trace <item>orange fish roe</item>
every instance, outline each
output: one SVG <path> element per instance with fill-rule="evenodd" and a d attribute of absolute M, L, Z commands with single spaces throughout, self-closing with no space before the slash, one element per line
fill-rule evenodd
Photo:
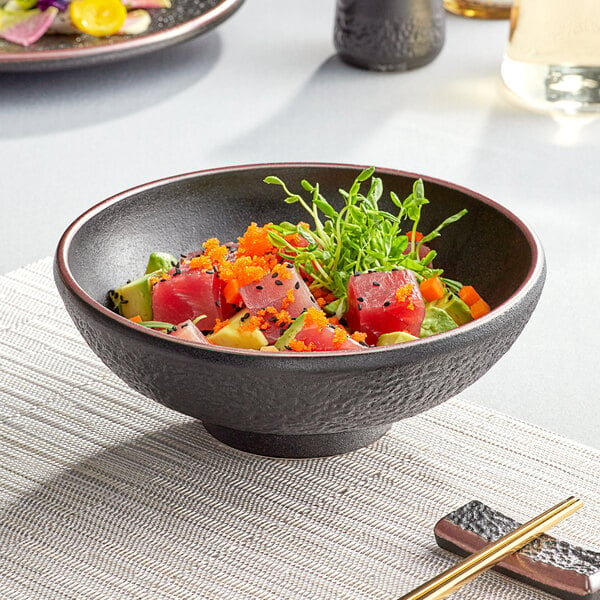
<path fill-rule="evenodd" d="M 265 257 L 259 257 L 239 256 L 234 263 L 230 263 L 230 268 L 226 264 L 219 271 L 222 278 L 226 281 L 233 278 L 237 279 L 240 287 L 261 279 L 270 272 L 271 268 L 269 259 Z"/>
<path fill-rule="evenodd" d="M 268 224 L 263 227 L 259 227 L 256 223 L 252 222 L 242 237 L 238 238 L 239 244 L 238 255 L 243 256 L 261 256 L 275 251 L 275 247 L 270 243 L 268 235 L 268 227 L 272 224 Z"/>
<path fill-rule="evenodd" d="M 360 343 L 365 341 L 367 337 L 367 334 L 363 332 L 357 331 L 350 335 L 351 338 L 356 341 Z"/>
<path fill-rule="evenodd" d="M 414 288 L 414 284 L 408 283 L 396 290 L 395 295 L 398 302 L 401 303 L 408 301 L 406 308 L 409 310 L 414 310 L 415 308 L 411 298 L 411 294 Z"/>
<path fill-rule="evenodd" d="M 317 303 L 319 306 L 319 307 L 323 308 L 327 303 L 323 297 L 321 297 L 316 299 Z"/>
<path fill-rule="evenodd" d="M 148 281 L 151 288 L 152 287 L 158 282 L 164 280 L 169 279 L 172 277 L 166 272 L 161 272 L 161 274 L 157 276 L 150 277 Z"/>
<path fill-rule="evenodd" d="M 302 341 L 293 339 L 288 343 L 288 348 L 293 351 L 298 352 L 310 352 L 314 351 L 316 347 L 314 343 L 310 341 L 308 345 Z"/>
<path fill-rule="evenodd" d="M 335 328 L 334 334 L 332 340 L 332 344 L 334 348 L 338 348 L 348 339 L 348 334 L 346 330 L 342 327 L 338 325 Z"/>
<path fill-rule="evenodd" d="M 291 263 L 278 263 L 272 268 L 272 272 L 277 274 L 279 279 L 282 280 L 291 279 L 292 275 L 292 269 L 286 266 Z"/>
<path fill-rule="evenodd" d="M 316 325 L 320 329 L 327 326 L 329 322 L 324 312 L 314 307 L 310 307 L 306 312 L 305 321 L 305 326 Z"/>
<path fill-rule="evenodd" d="M 205 250 L 205 255 L 211 260 L 214 265 L 219 265 L 226 261 L 229 250 L 226 246 L 217 246 Z"/>
<path fill-rule="evenodd" d="M 216 238 L 209 238 L 202 244 L 202 248 L 206 251 L 208 251 L 212 249 L 214 249 L 220 246 L 220 241 Z"/>
<path fill-rule="evenodd" d="M 212 268 L 213 266 L 212 260 L 206 255 L 203 255 L 192 258 L 189 263 L 190 269 L 202 269 L 207 270 Z"/>
<path fill-rule="evenodd" d="M 281 302 L 282 309 L 286 309 L 292 304 L 295 302 L 294 289 L 290 288 L 287 293 L 285 298 L 282 299 L 282 304 Z"/>
<path fill-rule="evenodd" d="M 216 333 L 222 329 L 230 323 L 230 320 L 228 319 L 221 321 L 221 320 L 217 318 L 213 329 L 213 333 Z"/>
<path fill-rule="evenodd" d="M 335 316 L 333 316 L 328 318 L 329 323 L 334 325 L 338 325 L 340 323 L 339 319 Z"/>
<path fill-rule="evenodd" d="M 274 323 L 277 327 L 282 327 L 287 325 L 291 323 L 293 319 L 287 311 L 282 309 L 283 310 L 277 311 L 274 307 L 270 306 L 263 309 L 259 310 L 257 315 L 265 321 L 270 321 Z M 275 322 L 270 320 L 275 317 Z"/>
<path fill-rule="evenodd" d="M 241 332 L 250 332 L 260 328 L 264 324 L 262 318 L 258 316 L 251 316 L 242 323 L 237 329 Z"/>

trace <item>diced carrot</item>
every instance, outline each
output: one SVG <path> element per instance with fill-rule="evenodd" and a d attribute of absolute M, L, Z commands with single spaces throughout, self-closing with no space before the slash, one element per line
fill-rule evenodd
<path fill-rule="evenodd" d="M 415 231 L 415 236 L 414 240 L 417 244 L 423 238 L 423 234 L 422 233 L 417 231 L 416 233 Z M 408 231 L 406 234 L 406 235 L 408 238 L 409 242 L 412 241 L 412 231 Z"/>
<path fill-rule="evenodd" d="M 420 284 L 420 290 L 423 297 L 426 302 L 430 302 L 442 298 L 445 294 L 445 288 L 439 276 L 434 276 L 424 280 Z"/>
<path fill-rule="evenodd" d="M 479 318 L 490 312 L 491 308 L 484 300 L 480 298 L 479 300 L 474 303 L 470 306 L 471 315 L 475 319 Z"/>
<path fill-rule="evenodd" d="M 129 319 L 129 320 L 135 323 L 141 323 L 142 321 L 142 319 L 140 315 L 136 315 L 130 318 Z"/>
<path fill-rule="evenodd" d="M 471 306 L 480 300 L 481 300 L 481 296 L 478 293 L 473 286 L 466 285 L 462 287 L 459 291 L 459 297 L 469 306 Z"/>
<path fill-rule="evenodd" d="M 237 306 L 241 303 L 242 299 L 240 292 L 239 293 L 240 287 L 238 279 L 231 279 L 225 286 L 223 289 L 223 292 L 226 302 Z"/>

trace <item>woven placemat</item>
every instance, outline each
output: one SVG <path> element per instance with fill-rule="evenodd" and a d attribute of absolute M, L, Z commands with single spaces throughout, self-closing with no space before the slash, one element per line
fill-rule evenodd
<path fill-rule="evenodd" d="M 474 498 L 523 521 L 573 493 L 583 497 L 587 507 L 552 531 L 562 538 L 600 551 L 600 453 L 466 401 L 467 393 L 427 413 L 398 423 L 378 443 L 350 454 L 325 459 L 283 460 L 252 456 L 226 447 L 209 436 L 198 422 L 169 410 L 137 394 L 110 373 L 82 341 L 63 308 L 52 281 L 50 258 L 0 277 L 0 471 L 0 599 L 316 599 L 389 600 L 400 596 L 457 560 L 435 545 L 432 530 L 436 520 Z M 452 597 L 459 599 L 533 600 L 550 597 L 500 575 L 488 572 Z"/>

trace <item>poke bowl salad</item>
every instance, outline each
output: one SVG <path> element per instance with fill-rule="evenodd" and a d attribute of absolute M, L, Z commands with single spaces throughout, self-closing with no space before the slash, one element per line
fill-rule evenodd
<path fill-rule="evenodd" d="M 175 256 L 158 247 L 149 256 L 145 272 L 128 282 L 115 282 L 115 287 L 107 291 L 112 307 L 124 318 L 177 339 L 198 344 L 266 352 L 293 352 L 362 351 L 374 347 L 404 344 L 455 329 L 490 313 L 490 306 L 472 285 L 452 279 L 438 263 L 434 240 L 468 212 L 464 209 L 449 215 L 431 229 L 423 230 L 421 216 L 429 204 L 422 179 L 414 180 L 411 193 L 401 199 L 393 190 L 384 190 L 382 179 L 374 175 L 374 168 L 362 169 L 348 190 L 339 189 L 340 198 L 331 203 L 321 192 L 318 181 L 301 180 L 301 191 L 291 190 L 277 175 L 264 178 L 265 184 L 280 187 L 282 203 L 295 204 L 305 209 L 306 221 L 250 222 L 235 240 L 220 240 L 214 237 L 199 241 L 197 250 Z M 394 206 L 394 211 L 382 209 L 379 201 L 386 195 L 386 206 Z"/>

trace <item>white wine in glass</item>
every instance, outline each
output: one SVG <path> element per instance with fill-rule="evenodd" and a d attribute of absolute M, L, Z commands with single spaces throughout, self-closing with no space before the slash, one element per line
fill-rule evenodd
<path fill-rule="evenodd" d="M 569 112 L 591 112 L 600 110 L 600 0 L 515 0 L 512 8 L 510 36 L 501 71 L 505 85 L 526 103 L 538 108 L 563 110 Z"/>

